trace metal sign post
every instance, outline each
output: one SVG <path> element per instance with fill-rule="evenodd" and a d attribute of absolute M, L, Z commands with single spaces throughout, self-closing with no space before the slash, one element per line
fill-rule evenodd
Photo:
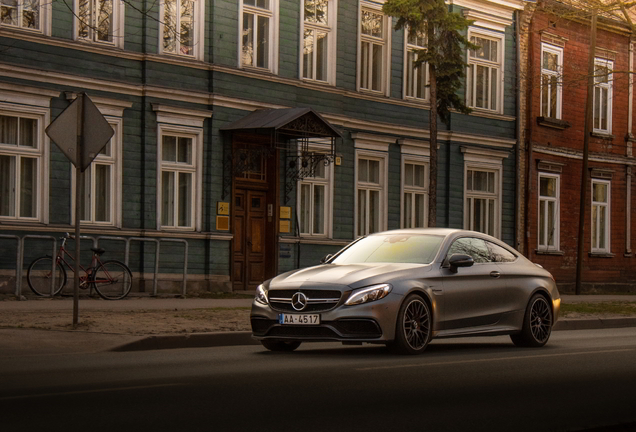
<path fill-rule="evenodd" d="M 74 285 L 73 320 L 73 326 L 76 327 L 79 321 L 79 293 L 80 251 L 81 187 L 83 183 L 83 172 L 89 167 L 93 160 L 108 143 L 113 135 L 114 131 L 102 114 L 86 94 L 83 92 L 78 94 L 76 99 L 46 128 L 46 133 L 74 165 L 76 170 L 75 217 L 75 252 Z"/>

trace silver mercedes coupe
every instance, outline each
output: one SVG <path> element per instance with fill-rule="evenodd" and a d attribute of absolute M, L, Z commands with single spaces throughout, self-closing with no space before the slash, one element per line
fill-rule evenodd
<path fill-rule="evenodd" d="M 252 334 L 265 348 L 275 351 L 294 351 L 302 342 L 319 341 L 337 341 L 347 344 L 374 343 L 384 344 L 400 354 L 420 354 L 433 338 L 468 336 L 509 335 L 515 346 L 540 347 L 546 344 L 559 315 L 560 296 L 551 274 L 496 238 L 481 233 L 457 229 L 425 228 L 396 230 L 372 234 L 354 241 L 334 255 L 328 255 L 321 265 L 287 272 L 265 282 L 257 288 L 251 311 Z"/>

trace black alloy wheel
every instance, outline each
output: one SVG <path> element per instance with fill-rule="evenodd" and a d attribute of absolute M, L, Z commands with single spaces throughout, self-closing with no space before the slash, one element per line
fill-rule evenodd
<path fill-rule="evenodd" d="M 401 306 L 398 315 L 395 341 L 390 344 L 390 348 L 396 352 L 402 354 L 420 354 L 425 350 L 431 338 L 432 322 L 430 310 L 429 306 L 423 298 L 415 294 L 410 294 L 405 300 Z"/>
<path fill-rule="evenodd" d="M 545 345 L 548 341 L 550 336 L 553 323 L 553 315 L 551 306 L 543 295 L 539 294 L 535 294 L 528 304 L 524 318 L 523 327 L 520 333 L 510 335 L 511 339 L 515 345 L 525 347 L 540 347 Z"/>

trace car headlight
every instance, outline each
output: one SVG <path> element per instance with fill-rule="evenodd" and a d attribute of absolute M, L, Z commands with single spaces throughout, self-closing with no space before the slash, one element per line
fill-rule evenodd
<path fill-rule="evenodd" d="M 268 304 L 267 295 L 267 291 L 263 286 L 261 283 L 256 289 L 255 300 L 259 303 L 266 305 Z"/>
<path fill-rule="evenodd" d="M 346 302 L 345 305 L 356 305 L 370 302 L 378 300 L 383 298 L 387 296 L 392 290 L 392 286 L 388 284 L 381 284 L 367 287 L 354 291 Z"/>

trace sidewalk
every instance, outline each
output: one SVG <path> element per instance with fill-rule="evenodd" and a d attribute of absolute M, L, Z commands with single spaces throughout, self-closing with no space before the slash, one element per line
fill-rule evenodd
<path fill-rule="evenodd" d="M 16 323 L 20 316 L 29 314 L 36 316 L 60 312 L 69 325 L 67 330 L 43 330 L 31 328 L 14 328 L 10 325 L 5 325 L 0 330 L 0 358 L 42 355 L 84 353 L 110 351 L 127 351 L 259 344 L 252 339 L 250 331 L 220 331 L 193 333 L 152 334 L 148 332 L 144 333 L 145 325 L 140 319 L 135 334 L 128 334 L 75 330 L 71 329 L 73 304 L 72 298 L 56 298 L 52 299 L 31 299 L 24 301 L 0 301 L 0 313 L 4 319 L 10 321 L 13 315 Z M 99 311 L 115 318 L 120 314 L 125 313 L 134 317 L 135 311 L 152 312 L 165 312 L 165 316 L 169 318 L 178 313 L 205 309 L 215 314 L 239 308 L 246 318 L 252 302 L 250 298 L 241 299 L 169 298 L 135 297 L 119 301 L 106 301 L 95 299 L 80 299 L 80 317 L 95 311 Z M 575 318 L 559 319 L 554 331 L 627 327 L 636 327 L 636 316 L 623 318 L 604 318 L 600 317 L 579 319 Z M 607 302 L 636 302 L 636 295 L 597 296 L 583 295 L 579 296 L 565 295 L 561 299 L 563 304 Z M 244 329 L 249 323 L 242 323 Z"/>

